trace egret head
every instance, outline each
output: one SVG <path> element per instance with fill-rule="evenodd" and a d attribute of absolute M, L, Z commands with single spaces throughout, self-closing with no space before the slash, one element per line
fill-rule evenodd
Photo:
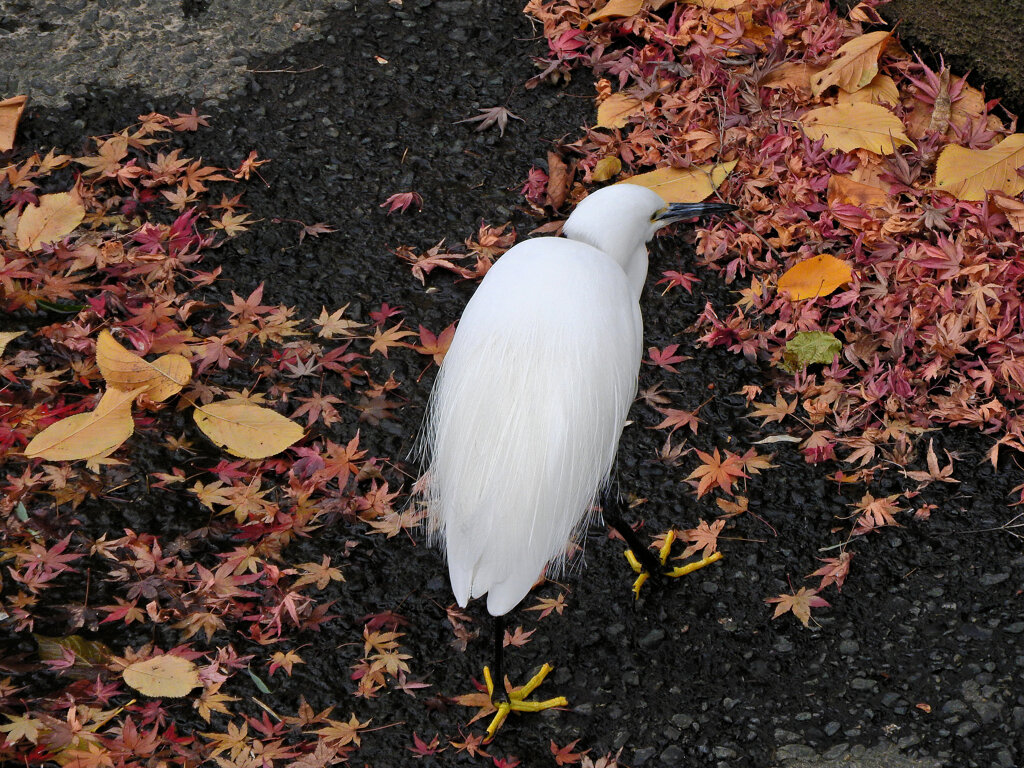
<path fill-rule="evenodd" d="M 722 203 L 666 203 L 662 197 L 651 189 L 628 183 L 620 183 L 597 190 L 580 202 L 565 223 L 563 233 L 567 238 L 588 244 L 606 253 L 621 266 L 633 284 L 637 298 L 642 288 L 647 270 L 647 244 L 661 227 L 681 220 L 711 213 L 723 213 L 733 210 L 735 206 Z"/>

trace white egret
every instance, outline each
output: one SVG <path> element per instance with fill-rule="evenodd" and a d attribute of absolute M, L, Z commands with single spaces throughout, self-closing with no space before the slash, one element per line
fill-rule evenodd
<path fill-rule="evenodd" d="M 484 675 L 498 712 L 488 731 L 491 738 L 510 710 L 531 711 L 567 704 L 562 698 L 537 703 L 524 700 L 551 669 L 547 665 L 525 686 L 508 694 L 502 669 L 504 616 L 522 600 L 547 567 L 563 568 L 569 543 L 585 523 L 609 477 L 630 406 L 635 396 L 643 346 L 639 300 L 648 269 L 647 244 L 659 229 L 676 221 L 735 209 L 724 203 L 666 204 L 654 190 L 621 183 L 594 192 L 580 202 L 563 227 L 564 237 L 541 237 L 519 243 L 502 256 L 488 272 L 465 309 L 432 390 L 420 449 L 426 468 L 422 482 L 431 539 L 444 545 L 453 592 L 460 606 L 486 594 L 488 612 L 495 617 L 495 669 L 497 696 L 487 667 Z M 647 571 L 662 565 L 626 524 L 613 520 Z"/>

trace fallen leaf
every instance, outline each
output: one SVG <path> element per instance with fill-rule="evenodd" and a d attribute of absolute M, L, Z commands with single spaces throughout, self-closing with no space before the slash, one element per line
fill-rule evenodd
<path fill-rule="evenodd" d="M 160 402 L 178 393 L 191 378 L 192 372 L 190 363 L 182 356 L 175 354 L 165 355 L 150 363 L 117 342 L 108 330 L 102 330 L 99 336 L 96 347 L 96 360 L 104 379 L 109 386 L 123 390 L 143 390 L 151 401 Z"/>
<path fill-rule="evenodd" d="M 717 165 L 709 164 L 697 167 L 683 168 L 666 167 L 631 177 L 620 182 L 640 185 L 656 191 L 667 202 L 699 202 L 709 197 L 736 166 L 738 161 L 734 160 Z"/>
<path fill-rule="evenodd" d="M 798 332 L 793 339 L 787 342 L 781 367 L 788 372 L 794 373 L 803 369 L 812 364 L 818 364 L 831 365 L 843 347 L 841 341 L 831 333 L 818 331 Z"/>
<path fill-rule="evenodd" d="M 54 423 L 35 436 L 24 450 L 27 457 L 56 461 L 85 459 L 111 451 L 130 437 L 134 430 L 134 423 L 131 413 L 132 401 L 143 389 L 127 391 L 110 388 L 103 395 L 95 411 L 74 415 Z"/>
<path fill-rule="evenodd" d="M 848 263 L 828 254 L 822 254 L 799 262 L 789 269 L 779 278 L 777 286 L 779 291 L 788 293 L 790 300 L 796 301 L 829 295 L 852 278 L 852 269 Z"/>
<path fill-rule="evenodd" d="M 606 181 L 614 177 L 621 171 L 622 165 L 620 159 L 616 157 L 605 157 L 598 161 L 593 170 L 591 177 L 594 182 L 599 182 Z"/>
<path fill-rule="evenodd" d="M 705 9 L 714 10 L 731 10 L 749 1 L 747 0 L 679 0 L 680 4 L 697 6 Z M 662 5 L 668 4 L 664 2 Z"/>
<path fill-rule="evenodd" d="M 557 211 L 565 202 L 571 182 L 572 174 L 570 168 L 556 152 L 548 151 L 548 180 L 546 192 L 546 203 Z"/>
<path fill-rule="evenodd" d="M 757 84 L 761 87 L 777 89 L 791 88 L 795 90 L 810 93 L 811 89 L 811 77 L 820 72 L 822 68 L 803 62 L 786 62 L 772 70 Z"/>
<path fill-rule="evenodd" d="M 877 74 L 867 86 L 854 92 L 840 91 L 837 96 L 837 104 L 852 104 L 862 102 L 893 106 L 900 102 L 900 97 L 898 89 L 892 78 L 883 74 Z"/>
<path fill-rule="evenodd" d="M 877 104 L 857 103 L 825 107 L 809 111 L 798 121 L 809 138 L 813 140 L 824 139 L 824 148 L 849 151 L 861 148 L 883 155 L 893 154 L 897 146 L 904 145 L 915 148 L 914 143 L 906 136 L 902 122 L 892 112 Z"/>
<path fill-rule="evenodd" d="M 626 17 L 632 16 L 639 12 L 643 5 L 643 0 L 610 0 L 602 9 L 590 14 L 587 18 L 591 21 L 603 21 L 611 18 Z"/>
<path fill-rule="evenodd" d="M 146 696 L 178 698 L 185 696 L 194 688 L 200 685 L 198 669 L 194 663 L 179 656 L 162 655 L 128 665 L 123 671 L 122 676 L 127 685 Z"/>
<path fill-rule="evenodd" d="M 597 127 L 606 128 L 621 128 L 627 124 L 630 117 L 639 110 L 641 103 L 639 99 L 620 92 L 613 94 L 599 104 L 597 111 Z"/>
<path fill-rule="evenodd" d="M 299 424 L 270 409 L 240 401 L 221 401 L 197 407 L 192 415 L 197 425 L 213 442 L 223 447 L 232 454 L 243 458 L 260 459 L 274 455 L 286 449 L 302 437 L 305 431 Z"/>
<path fill-rule="evenodd" d="M 63 192 L 41 195 L 37 206 L 26 207 L 19 220 L 16 233 L 18 248 L 27 251 L 39 250 L 41 246 L 59 239 L 74 230 L 81 222 L 85 215 L 85 209 L 77 194 Z"/>
<path fill-rule="evenodd" d="M 817 596 L 817 590 L 802 587 L 794 594 L 785 594 L 766 599 L 767 604 L 777 604 L 772 618 L 774 619 L 790 611 L 798 618 L 805 627 L 809 626 L 811 607 L 828 607 L 830 603 Z"/>
<path fill-rule="evenodd" d="M 833 85 L 837 85 L 847 92 L 854 92 L 868 85 L 878 72 L 878 59 L 892 32 L 876 31 L 852 39 L 838 49 L 832 62 L 822 71 L 811 77 L 812 94 L 816 97 Z"/>
<path fill-rule="evenodd" d="M 0 152 L 6 152 L 12 150 L 17 128 L 27 100 L 27 96 L 21 95 L 0 101 Z"/>
<path fill-rule="evenodd" d="M 3 354 L 9 342 L 23 335 L 24 331 L 11 331 L 9 332 L 0 332 L 0 355 Z"/>
<path fill-rule="evenodd" d="M 889 199 L 885 191 L 875 186 L 857 181 L 847 176 L 834 175 L 829 178 L 827 193 L 827 199 L 830 206 L 841 204 L 852 205 L 866 209 L 883 207 Z"/>
<path fill-rule="evenodd" d="M 961 200 L 974 201 L 985 199 L 986 191 L 997 191 L 1014 198 L 1024 192 L 1024 178 L 1016 170 L 1024 164 L 1024 134 L 1012 134 L 994 147 L 984 150 L 976 150 L 954 145 L 943 150 L 938 159 L 935 171 L 935 186 Z"/>
<path fill-rule="evenodd" d="M 995 192 L 992 196 L 992 201 L 995 205 L 1006 217 L 1012 228 L 1018 232 L 1024 232 L 1024 202 Z M 3 348 L 0 344 L 0 353 Z"/>

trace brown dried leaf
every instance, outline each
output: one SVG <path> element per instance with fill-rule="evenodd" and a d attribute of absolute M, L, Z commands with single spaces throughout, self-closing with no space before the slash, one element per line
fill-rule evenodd
<path fill-rule="evenodd" d="M 821 71 L 821 67 L 816 66 L 803 62 L 785 62 L 770 72 L 757 84 L 761 87 L 777 89 L 790 88 L 807 94 L 811 94 L 811 78 Z"/>
<path fill-rule="evenodd" d="M 556 152 L 548 152 L 548 181 L 546 193 L 546 203 L 557 211 L 563 205 L 566 199 L 570 182 L 570 178 L 568 166 Z"/>
<path fill-rule="evenodd" d="M 867 210 L 884 206 L 888 200 L 888 196 L 885 191 L 876 186 L 856 181 L 847 176 L 834 175 L 829 178 L 827 193 L 827 199 L 830 206 L 838 204 L 845 204 L 857 206 Z"/>
<path fill-rule="evenodd" d="M 12 150 L 18 124 L 27 101 L 27 96 L 21 95 L 0 101 L 0 152 L 6 152 Z"/>
<path fill-rule="evenodd" d="M 997 208 L 1005 215 L 1012 228 L 1018 232 L 1024 232 L 1024 202 L 995 192 L 992 196 L 992 201 Z"/>

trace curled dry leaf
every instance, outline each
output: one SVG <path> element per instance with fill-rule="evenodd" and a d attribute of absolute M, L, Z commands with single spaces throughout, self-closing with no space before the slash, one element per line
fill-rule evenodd
<path fill-rule="evenodd" d="M 6 152 L 12 149 L 18 124 L 27 101 L 27 96 L 21 95 L 0 101 L 0 152 Z"/>
<path fill-rule="evenodd" d="M 854 38 L 839 48 L 831 64 L 811 78 L 812 92 L 816 97 L 833 85 L 837 85 L 846 92 L 853 92 L 865 87 L 872 81 L 878 72 L 878 59 L 892 33 L 885 31 L 876 31 Z"/>
<path fill-rule="evenodd" d="M 777 286 L 779 291 L 788 293 L 790 299 L 796 301 L 829 295 L 852 278 L 852 269 L 848 263 L 828 254 L 822 254 L 797 263 L 779 278 Z"/>
<path fill-rule="evenodd" d="M 194 688 L 200 685 L 198 669 L 192 661 L 174 655 L 162 655 L 128 665 L 121 674 L 127 685 L 145 696 L 178 698 L 185 696 Z"/>
<path fill-rule="evenodd" d="M 1016 169 L 1024 164 L 1024 134 L 1013 134 L 994 147 L 984 150 L 974 150 L 959 146 L 950 146 L 943 150 L 938 159 L 935 172 L 935 186 L 961 200 L 974 201 L 984 200 L 987 191 L 997 191 L 1014 198 L 1024 192 L 1024 179 Z"/>
<path fill-rule="evenodd" d="M 548 180 L 546 192 L 546 203 L 557 211 L 564 204 L 571 181 L 570 171 L 564 160 L 555 152 L 548 152 Z"/>
<path fill-rule="evenodd" d="M 39 250 L 44 245 L 55 241 L 74 230 L 81 222 L 85 215 L 85 208 L 77 194 L 63 192 L 42 195 L 37 206 L 26 207 L 19 219 L 16 234 L 18 248 L 27 251 Z"/>
<path fill-rule="evenodd" d="M 601 21 L 613 18 L 628 17 L 632 16 L 638 13 L 643 5 L 643 0 L 611 0 L 605 6 L 598 11 L 590 14 L 587 18 L 591 21 Z"/>
<path fill-rule="evenodd" d="M 613 94 L 599 104 L 597 111 L 597 127 L 608 128 L 620 128 L 626 125 L 630 117 L 638 112 L 641 105 L 641 101 L 622 92 Z"/>
<path fill-rule="evenodd" d="M 108 330 L 103 330 L 99 336 L 96 349 L 97 362 L 104 379 L 109 386 L 123 390 L 142 389 L 151 401 L 160 402 L 178 393 L 191 378 L 192 372 L 190 363 L 182 355 L 172 354 L 164 355 L 151 364 L 116 341 Z"/>
<path fill-rule="evenodd" d="M 692 5 L 711 10 L 731 10 L 745 4 L 748 0 L 679 0 L 679 4 Z M 665 6 L 666 3 L 660 4 Z"/>
<path fill-rule="evenodd" d="M 892 78 L 883 74 L 877 74 L 866 87 L 853 92 L 840 91 L 837 97 L 837 104 L 853 104 L 862 102 L 893 106 L 900 102 L 900 97 L 898 89 Z"/>
<path fill-rule="evenodd" d="M 131 406 L 134 399 L 144 388 L 135 389 L 127 391 L 110 388 L 103 395 L 95 410 L 88 413 L 77 414 L 54 423 L 35 436 L 25 449 L 25 456 L 53 461 L 86 459 L 110 452 L 130 437 L 134 430 L 134 423 L 131 413 Z"/>
<path fill-rule="evenodd" d="M 1006 217 L 1012 228 L 1017 232 L 1024 232 L 1024 202 L 995 192 L 992 196 L 992 202 Z"/>
<path fill-rule="evenodd" d="M 305 431 L 299 424 L 270 409 L 239 401 L 222 401 L 196 407 L 193 417 L 198 427 L 215 443 L 223 447 L 232 454 L 243 458 L 260 459 L 274 455 L 286 449 L 302 437 Z"/>
<path fill-rule="evenodd" d="M 0 332 L 0 355 L 2 355 L 5 350 L 8 343 L 18 337 L 23 335 L 24 331 L 12 331 L 10 332 Z"/>
<path fill-rule="evenodd" d="M 830 206 L 840 204 L 853 205 L 868 210 L 884 206 L 888 200 L 888 196 L 884 190 L 876 186 L 856 181 L 847 176 L 833 175 L 829 179 L 827 191 L 827 199 Z"/>
<path fill-rule="evenodd" d="M 898 146 L 904 145 L 914 148 L 914 144 L 905 134 L 903 125 L 897 116 L 878 104 L 856 103 L 824 107 L 806 112 L 798 122 L 811 140 L 824 139 L 824 148 L 848 151 L 863 149 L 883 155 L 893 154 Z"/>
<path fill-rule="evenodd" d="M 631 177 L 620 182 L 640 185 L 656 191 L 667 202 L 700 202 L 712 194 L 737 165 L 737 161 L 733 160 L 728 162 L 716 165 L 711 164 L 683 169 L 668 167 Z"/>
<path fill-rule="evenodd" d="M 821 71 L 821 68 L 804 62 L 786 62 L 771 70 L 758 84 L 761 87 L 777 89 L 789 88 L 807 94 L 811 93 L 811 78 Z"/>

